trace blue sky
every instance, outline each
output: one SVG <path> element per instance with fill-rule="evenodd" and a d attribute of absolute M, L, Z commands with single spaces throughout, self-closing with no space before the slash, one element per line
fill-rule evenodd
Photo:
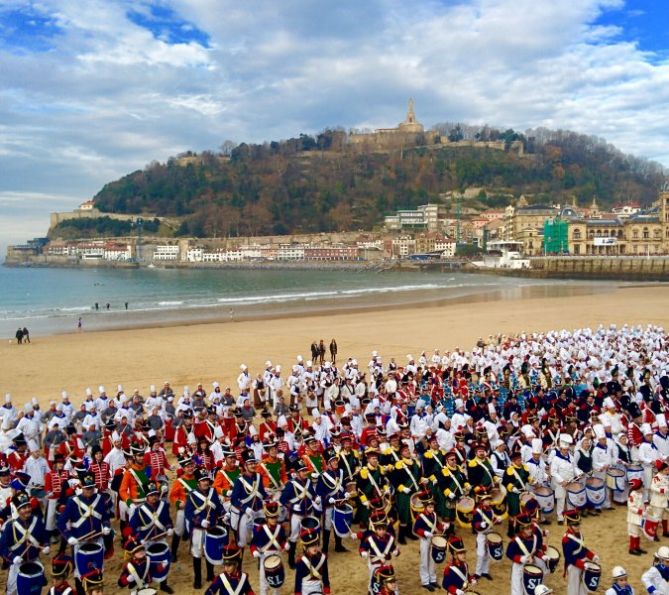
<path fill-rule="evenodd" d="M 412 0 L 338 0 L 244 0 L 0 0 L 0 246 L 46 232 L 50 210 L 71 208 L 98 192 L 103 184 L 149 163 L 188 150 L 217 149 L 225 140 L 262 142 L 321 130 L 325 127 L 368 128 L 393 125 L 403 119 L 408 97 L 415 97 L 418 118 L 426 125 L 456 120 L 524 129 L 541 126 L 574 130 L 603 137 L 625 151 L 669 164 L 669 28 L 669 3 L 655 0 Z"/>

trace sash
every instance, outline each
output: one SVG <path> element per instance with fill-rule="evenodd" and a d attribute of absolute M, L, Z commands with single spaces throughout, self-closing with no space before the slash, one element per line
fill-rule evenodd
<path fill-rule="evenodd" d="M 322 580 L 322 576 L 319 572 L 325 561 L 325 556 L 321 553 L 321 558 L 319 562 L 315 566 L 311 564 L 310 560 L 305 556 L 301 557 L 303 562 L 309 571 L 310 577 L 316 580 Z"/>
<path fill-rule="evenodd" d="M 38 548 L 41 547 L 38 541 L 34 538 L 33 533 L 37 523 L 37 517 L 34 517 L 29 527 L 26 529 L 15 520 L 12 525 L 14 540 L 14 544 L 10 547 L 10 551 L 15 552 L 13 551 L 17 550 L 27 542 L 26 549 L 31 546 Z"/>
<path fill-rule="evenodd" d="M 419 516 L 428 527 L 430 532 L 435 533 L 437 528 L 437 521 L 436 514 L 434 521 L 430 520 L 423 512 Z"/>
<path fill-rule="evenodd" d="M 437 450 L 435 455 L 434 450 L 433 453 L 433 460 L 438 464 L 440 469 L 444 469 L 444 465 L 439 459 L 436 455 L 437 454 L 441 454 Z"/>
<path fill-rule="evenodd" d="M 140 531 L 148 531 L 152 529 L 154 524 L 159 529 L 163 531 L 167 531 L 165 525 L 160 522 L 159 518 L 162 511 L 165 505 L 165 501 L 160 501 L 158 509 L 155 513 L 144 503 L 140 508 L 140 512 L 144 513 L 145 516 L 148 516 L 147 523 L 140 527 L 139 528 Z"/>
<path fill-rule="evenodd" d="M 342 486 L 342 476 L 334 478 L 328 474 L 330 472 L 324 472 L 321 476 L 326 486 L 329 490 L 331 494 L 338 492 Z"/>
<path fill-rule="evenodd" d="M 453 570 L 457 576 L 461 579 L 463 584 L 462 585 L 463 589 L 466 589 L 468 586 L 468 572 L 464 574 L 454 565 L 448 567 Z"/>
<path fill-rule="evenodd" d="M 479 509 L 478 508 L 477 512 L 488 526 L 487 528 L 480 531 L 481 533 L 486 532 L 486 529 L 490 529 L 494 523 L 494 513 L 491 509 L 491 515 L 490 517 L 486 516 L 485 512 L 483 510 Z"/>
<path fill-rule="evenodd" d="M 337 458 L 342 461 L 343 461 L 345 466 L 346 466 L 347 473 L 349 478 L 353 478 L 354 473 L 352 471 L 349 463 L 346 456 L 342 454 Z"/>
<path fill-rule="evenodd" d="M 449 469 L 449 475 L 452 479 L 456 486 L 460 491 L 462 493 L 464 493 L 464 490 L 462 486 L 458 480 L 456 476 L 452 471 L 455 471 Z"/>
<path fill-rule="evenodd" d="M 526 484 L 519 475 L 516 469 L 512 464 L 509 468 L 512 472 L 515 477 L 520 483 L 521 485 L 523 490 L 526 490 L 527 488 Z"/>
<path fill-rule="evenodd" d="M 281 525 L 277 524 L 277 528 L 273 534 L 265 523 L 265 525 L 263 525 L 263 529 L 269 541 L 263 547 L 259 548 L 262 553 L 266 553 L 270 548 L 270 546 L 274 546 L 275 549 L 280 552 L 282 549 L 280 545 L 277 540 L 277 537 L 281 529 Z"/>
<path fill-rule="evenodd" d="M 567 535 L 568 539 L 572 540 L 574 542 L 579 546 L 577 550 L 574 551 L 574 555 L 580 553 L 583 548 L 585 547 L 584 542 L 582 539 L 570 533 L 570 534 Z"/>
<path fill-rule="evenodd" d="M 372 486 L 376 491 L 378 496 L 381 497 L 383 496 L 383 492 L 380 488 L 374 478 L 368 467 L 368 477 L 369 481 Z M 380 474 L 380 469 L 379 472 Z"/>
<path fill-rule="evenodd" d="M 258 497 L 258 491 L 260 479 L 260 475 L 256 475 L 253 485 L 249 484 L 244 478 L 241 474 L 238 478 L 244 488 L 245 492 L 249 495 L 241 500 L 241 504 L 245 504 Z"/>
<path fill-rule="evenodd" d="M 145 484 L 138 475 L 136 471 L 131 467 L 130 472 L 136 482 L 138 490 L 138 498 L 145 498 Z"/>
<path fill-rule="evenodd" d="M 411 480 L 416 490 L 420 489 L 419 488 L 418 484 L 413 474 L 407 465 L 403 462 L 403 467 L 406 472 Z"/>
<path fill-rule="evenodd" d="M 148 560 L 146 561 L 144 573 L 141 577 L 138 572 L 134 565 L 130 562 L 127 563 L 127 568 L 129 572 L 135 579 L 135 584 L 139 590 L 147 587 L 148 583 L 145 582 L 146 574 L 147 576 L 150 566 Z"/>
<path fill-rule="evenodd" d="M 260 463 L 261 468 L 264 470 L 273 486 L 274 489 L 280 489 L 282 484 L 281 483 L 281 482 L 276 480 L 275 478 L 269 470 L 264 463 Z"/>
<path fill-rule="evenodd" d="M 239 582 L 236 589 L 233 589 L 225 573 L 221 573 L 219 576 L 221 580 L 229 595 L 240 595 L 244 586 L 246 582 L 247 575 L 242 572 L 240 578 Z"/>
<path fill-rule="evenodd" d="M 186 494 L 188 494 L 192 491 L 194 490 L 183 478 L 179 478 L 178 480 L 182 485 L 186 491 Z"/>
<path fill-rule="evenodd" d="M 490 480 L 491 484 L 495 483 L 493 474 L 491 474 L 490 470 L 489 470 L 487 465 L 484 464 L 484 462 L 479 460 L 478 463 L 485 471 Z"/>
<path fill-rule="evenodd" d="M 81 515 L 77 521 L 72 523 L 72 528 L 78 528 L 91 517 L 101 521 L 102 519 L 102 515 L 94 510 L 100 500 L 101 496 L 98 494 L 93 502 L 89 506 L 80 501 L 79 497 L 75 497 L 74 501 L 78 508 Z"/>
<path fill-rule="evenodd" d="M 368 537 L 368 542 L 375 555 L 375 558 L 382 562 L 386 560 L 390 552 L 391 547 L 394 542 L 394 538 L 390 534 L 387 544 L 382 552 L 371 535 L 369 539 Z"/>
<path fill-rule="evenodd" d="M 309 483 L 307 483 L 303 486 L 294 480 L 290 480 L 293 487 L 295 495 L 289 502 L 292 504 L 295 504 L 302 500 L 306 498 L 308 494 L 307 494 Z"/>
<path fill-rule="evenodd" d="M 212 509 L 216 507 L 211 501 L 212 491 L 211 487 L 206 497 L 202 493 L 198 491 L 193 490 L 189 495 L 191 498 L 195 507 L 194 513 L 198 514 L 205 510 L 205 508 L 210 508 Z M 197 506 L 194 500 L 195 498 L 199 499 L 202 505 Z"/>
<path fill-rule="evenodd" d="M 533 546 L 532 544 L 531 552 L 527 549 L 519 535 L 514 540 L 517 544 L 524 555 L 529 556 L 533 556 L 537 545 L 536 535 L 533 535 Z"/>

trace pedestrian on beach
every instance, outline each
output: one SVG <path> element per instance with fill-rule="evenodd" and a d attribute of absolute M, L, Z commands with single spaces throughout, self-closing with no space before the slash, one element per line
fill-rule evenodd
<path fill-rule="evenodd" d="M 99 304 L 97 301 L 94 306 L 95 310 L 98 311 L 99 311 Z"/>
<path fill-rule="evenodd" d="M 332 338 L 329 347 L 331 358 L 332 363 L 334 364 L 336 363 L 337 349 L 338 351 L 337 343 L 335 339 L 336 338 Z"/>
<path fill-rule="evenodd" d="M 129 302 L 128 304 L 127 300 L 124 304 L 125 305 L 125 309 L 127 312 L 128 308 Z"/>
<path fill-rule="evenodd" d="M 83 322 L 82 321 L 82 317 L 79 317 L 77 327 L 78 331 L 82 331 Z"/>
<path fill-rule="evenodd" d="M 321 339 L 318 348 L 318 354 L 321 366 L 322 365 L 324 364 L 326 350 L 323 338 Z"/>
<path fill-rule="evenodd" d="M 22 331 L 23 335 L 23 342 L 26 343 L 31 343 L 30 339 L 29 330 L 28 331 L 27 327 L 23 327 Z"/>
<path fill-rule="evenodd" d="M 15 336 L 17 341 L 17 344 L 22 344 L 23 336 L 23 332 L 22 328 L 19 328 L 16 332 Z"/>
<path fill-rule="evenodd" d="M 311 345 L 310 347 L 311 353 L 311 358 L 313 362 L 317 362 L 319 358 L 319 346 L 317 340 L 314 340 Z"/>
<path fill-rule="evenodd" d="M 106 309 L 109 310 L 110 310 L 110 303 L 107 303 L 106 305 Z"/>

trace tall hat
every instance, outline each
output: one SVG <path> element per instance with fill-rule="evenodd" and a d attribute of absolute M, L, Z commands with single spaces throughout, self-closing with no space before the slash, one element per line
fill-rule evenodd
<path fill-rule="evenodd" d="M 245 450 L 242 454 L 242 460 L 244 464 L 251 463 L 256 463 L 257 459 L 253 451 L 251 450 Z"/>
<path fill-rule="evenodd" d="M 145 453 L 146 449 L 145 445 L 135 442 L 134 441 L 131 445 L 131 452 L 133 456 L 139 455 L 143 455 Z"/>
<path fill-rule="evenodd" d="M 181 467 L 185 467 L 187 465 L 195 462 L 191 454 L 187 452 L 185 452 L 180 454 L 178 458 L 178 462 Z"/>
<path fill-rule="evenodd" d="M 82 581 L 85 593 L 88 593 L 96 588 L 101 588 L 104 582 L 102 570 L 96 568 L 89 571 L 82 575 Z"/>
<path fill-rule="evenodd" d="M 31 506 L 31 500 L 29 496 L 26 492 L 21 491 L 17 493 L 12 497 L 12 503 L 17 510 L 19 510 L 27 506 Z"/>
<path fill-rule="evenodd" d="M 263 508 L 264 512 L 266 518 L 274 518 L 279 516 L 279 506 L 278 502 L 274 501 L 269 501 L 264 504 Z"/>
<path fill-rule="evenodd" d="M 580 524 L 581 519 L 580 514 L 578 510 L 569 510 L 564 512 L 564 517 L 567 522 L 567 525 L 576 526 Z"/>
<path fill-rule="evenodd" d="M 211 478 L 210 474 L 209 473 L 206 469 L 202 468 L 198 468 L 195 472 L 195 480 L 198 482 L 205 480 L 210 480 Z"/>
<path fill-rule="evenodd" d="M 146 485 L 145 492 L 145 496 L 148 496 L 152 494 L 160 494 L 160 486 L 158 482 L 156 481 L 150 480 Z"/>
<path fill-rule="evenodd" d="M 457 553 L 461 553 L 466 551 L 463 540 L 459 537 L 453 536 L 448 540 L 448 545 L 449 549 L 453 555 Z"/>
<path fill-rule="evenodd" d="M 428 491 L 421 491 L 423 492 L 419 492 L 418 497 L 420 501 L 423 506 L 428 506 L 426 505 L 434 504 L 434 502 L 432 494 Z"/>
<path fill-rule="evenodd" d="M 334 460 L 338 459 L 338 456 L 336 450 L 332 447 L 328 447 L 324 452 L 323 454 L 324 458 L 328 463 L 332 460 Z"/>
<path fill-rule="evenodd" d="M 394 569 L 392 565 L 383 565 L 378 567 L 375 573 L 379 582 L 383 585 L 388 585 L 396 582 L 396 579 Z"/>
<path fill-rule="evenodd" d="M 527 514 L 521 514 L 516 517 L 516 522 L 519 527 L 527 527 L 531 525 L 532 523 L 532 518 Z M 565 515 L 566 517 L 566 512 Z"/>
<path fill-rule="evenodd" d="M 73 562 L 71 557 L 63 555 L 58 555 L 52 559 L 52 576 L 55 578 L 65 578 L 69 575 L 73 568 Z"/>
<path fill-rule="evenodd" d="M 317 545 L 320 541 L 320 532 L 316 531 L 302 530 L 300 533 L 300 539 L 305 547 L 313 545 Z"/>
<path fill-rule="evenodd" d="M 224 546 L 223 553 L 224 564 L 241 564 L 243 555 L 242 549 L 238 546 L 234 544 L 229 544 Z"/>
<path fill-rule="evenodd" d="M 94 474 L 86 472 L 86 473 L 81 474 L 80 479 L 80 484 L 82 488 L 94 488 L 96 487 Z"/>
<path fill-rule="evenodd" d="M 384 509 L 377 509 L 372 511 L 370 515 L 370 525 L 375 528 L 377 527 L 384 526 L 388 526 L 388 519 Z"/>

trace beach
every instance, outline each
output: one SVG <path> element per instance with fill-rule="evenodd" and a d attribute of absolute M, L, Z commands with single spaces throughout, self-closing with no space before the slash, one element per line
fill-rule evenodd
<path fill-rule="evenodd" d="M 68 391 L 76 403 L 81 401 L 87 386 L 95 391 L 100 383 L 112 394 L 120 383 L 128 393 L 137 388 L 146 395 L 149 385 L 169 380 L 178 394 L 186 384 L 193 390 L 200 381 L 209 392 L 213 380 L 234 388 L 240 362 L 247 364 L 254 377 L 268 359 L 288 370 L 299 354 L 308 360 L 310 342 L 323 338 L 326 344 L 335 336 L 339 347 L 339 358 L 355 357 L 365 368 L 372 350 L 378 350 L 386 362 L 393 356 L 401 366 L 409 353 L 417 358 L 422 350 L 470 349 L 479 337 L 566 328 L 571 329 L 613 324 L 657 324 L 669 329 L 669 286 L 614 286 L 596 293 L 567 291 L 563 297 L 532 295 L 515 292 L 506 295 L 487 294 L 465 302 L 429 303 L 395 308 L 385 307 L 351 312 L 201 324 L 177 325 L 109 331 L 71 333 L 41 337 L 33 334 L 31 345 L 19 346 L 6 340 L 0 347 L 0 390 L 12 393 L 15 404 L 22 404 L 35 395 L 45 409 L 50 399 L 58 400 L 63 389 Z M 627 555 L 624 506 L 595 518 L 584 519 L 583 528 L 586 544 L 600 554 L 603 568 L 601 593 L 610 585 L 610 570 L 616 563 L 627 567 L 633 585 L 639 592 L 641 572 L 653 562 L 651 553 L 637 558 Z M 333 593 L 364 594 L 367 568 L 356 552 L 357 545 L 347 540 L 348 554 L 330 554 Z M 395 565 L 402 594 L 420 593 L 417 572 L 417 544 L 405 545 Z M 473 588 L 482 595 L 509 592 L 510 563 L 506 560 L 491 567 L 495 583 L 485 581 Z M 183 546 L 179 562 L 170 574 L 170 584 L 180 593 L 196 593 L 191 587 L 190 561 Z M 121 592 L 116 586 L 118 558 L 106 570 L 107 593 Z M 472 572 L 475 560 L 474 540 L 469 531 L 460 529 L 469 551 L 468 559 Z M 560 568 L 548 581 L 557 594 L 567 593 Z M 548 542 L 561 550 L 560 543 L 564 528 L 553 524 Z M 247 555 L 243 569 L 251 574 L 252 585 L 258 586 L 254 561 Z M 657 545 L 647 542 L 641 546 L 653 553 Z"/>

